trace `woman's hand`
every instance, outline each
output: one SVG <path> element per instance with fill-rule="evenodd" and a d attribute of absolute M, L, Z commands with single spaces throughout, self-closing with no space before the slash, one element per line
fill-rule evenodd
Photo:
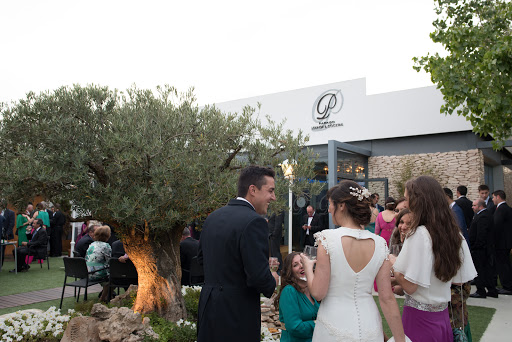
<path fill-rule="evenodd" d="M 394 265 L 395 261 L 396 263 L 396 258 L 398 257 L 394 256 L 396 255 L 390 254 L 388 255 L 389 263 L 390 261 L 391 265 Z"/>

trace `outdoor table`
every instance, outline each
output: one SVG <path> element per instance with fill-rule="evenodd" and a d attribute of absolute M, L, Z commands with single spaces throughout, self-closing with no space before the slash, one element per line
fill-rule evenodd
<path fill-rule="evenodd" d="M 14 246 L 15 265 L 15 272 L 17 275 L 17 255 L 16 251 L 17 249 L 16 245 L 17 243 L 18 242 L 14 241 L 1 240 L 1 244 L 0 248 L 3 249 L 5 245 L 6 246 L 10 245 Z M 2 256 L 3 254 L 1 250 L 0 251 L 0 271 L 1 271 L 3 260 L 2 261 Z"/>

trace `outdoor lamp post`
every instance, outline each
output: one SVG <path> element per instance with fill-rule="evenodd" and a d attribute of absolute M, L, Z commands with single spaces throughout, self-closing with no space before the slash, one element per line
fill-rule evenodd
<path fill-rule="evenodd" d="M 288 231 L 288 253 L 291 254 L 292 252 L 292 200 L 293 202 L 292 188 L 291 188 L 293 180 L 293 161 L 290 163 L 287 158 L 280 166 L 282 167 L 284 177 L 289 180 L 289 208 Z"/>

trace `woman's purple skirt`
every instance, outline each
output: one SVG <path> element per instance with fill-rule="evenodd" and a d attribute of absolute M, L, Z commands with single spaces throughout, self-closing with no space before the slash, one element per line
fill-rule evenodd
<path fill-rule="evenodd" d="M 405 334 L 410 338 L 412 342 L 453 342 L 453 334 L 449 319 L 448 308 L 439 312 L 432 312 L 422 311 L 412 307 L 404 306 L 403 310 L 402 319 Z"/>

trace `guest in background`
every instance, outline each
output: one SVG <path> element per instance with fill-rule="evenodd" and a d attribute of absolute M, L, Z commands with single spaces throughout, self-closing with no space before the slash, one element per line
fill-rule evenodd
<path fill-rule="evenodd" d="M 478 187 L 479 197 L 484 200 L 486 204 L 486 208 L 489 209 L 490 213 L 493 214 L 496 207 L 491 197 L 490 196 L 490 190 L 488 186 L 484 184 L 483 184 Z"/>
<path fill-rule="evenodd" d="M 65 215 L 61 212 L 61 208 L 59 204 L 55 204 L 55 212 L 53 216 L 53 221 L 51 221 L 52 233 L 50 239 L 50 256 L 57 257 L 62 256 L 62 240 L 63 228 L 66 223 L 66 219 Z"/>
<path fill-rule="evenodd" d="M 284 220 L 284 212 L 277 214 L 272 214 L 268 221 L 269 232 L 270 252 L 270 256 L 278 258 L 279 264 L 277 272 L 279 275 L 281 272 L 283 261 L 280 249 L 281 244 L 282 232 Z"/>
<path fill-rule="evenodd" d="M 36 258 L 41 258 L 46 256 L 46 251 L 47 247 L 48 239 L 46 231 L 43 227 L 43 222 L 40 218 L 33 221 L 33 226 L 34 231 L 32 236 L 31 241 L 27 242 L 26 241 L 22 242 L 22 247 L 16 249 L 17 256 L 17 267 L 18 271 L 26 271 L 30 268 L 26 262 L 26 257 L 29 255 L 33 256 Z M 14 272 L 17 270 L 14 269 L 9 272 Z M 13 254 L 14 256 L 14 249 Z"/>
<path fill-rule="evenodd" d="M 486 206 L 485 201 L 481 199 L 474 200 L 472 206 L 475 213 L 470 229 L 469 236 L 471 248 L 471 255 L 478 274 L 475 280 L 477 291 L 469 296 L 475 298 L 485 298 L 488 296 L 498 298 L 498 293 L 493 279 L 495 266 L 493 262 L 495 257 L 493 256 L 494 252 L 494 237 L 493 218 Z"/>
<path fill-rule="evenodd" d="M 36 211 L 33 216 L 34 220 L 38 218 L 43 220 L 43 225 L 44 227 L 47 231 L 48 234 L 49 230 L 47 229 L 51 227 L 49 215 L 45 209 L 42 203 L 43 202 L 41 202 L 36 205 Z M 51 236 L 51 232 L 49 235 Z"/>
<path fill-rule="evenodd" d="M 367 230 L 373 233 L 375 233 L 375 224 L 378 214 L 379 216 L 379 211 L 376 206 L 375 197 L 376 197 L 373 193 L 370 197 L 370 207 L 372 215 L 371 216 L 370 223 L 364 228 Z"/>
<path fill-rule="evenodd" d="M 7 208 L 7 202 L 4 200 L 0 200 L 0 215 L 3 219 L 0 225 L 0 230 L 1 238 L 8 240 L 14 240 L 14 232 L 13 232 L 15 220 L 15 215 L 13 211 Z M 2 257 L 2 266 L 5 259 L 5 250 L 6 246 L 2 246 L 2 251 L 1 249 Z"/>
<path fill-rule="evenodd" d="M 409 209 L 404 209 L 397 214 L 395 223 L 396 227 L 393 232 L 390 241 L 389 246 L 397 245 L 401 248 L 406 237 L 409 232 L 411 227 L 412 215 Z"/>
<path fill-rule="evenodd" d="M 32 221 L 31 216 L 28 215 L 29 210 L 29 206 L 26 207 L 25 213 L 21 214 L 23 213 L 18 214 L 16 221 L 16 235 L 18 235 L 18 246 L 21 246 L 23 242 L 28 242 L 27 232 L 28 233 L 30 233 L 31 229 L 32 229 L 31 224 Z"/>
<path fill-rule="evenodd" d="M 75 243 L 78 244 L 78 243 L 83 237 L 88 236 L 89 232 L 88 229 L 90 225 L 90 220 L 86 220 L 81 226 L 80 232 L 79 233 L 76 238 Z"/>
<path fill-rule="evenodd" d="M 102 226 L 98 223 L 96 224 L 90 224 L 87 231 L 88 231 L 88 235 L 82 238 L 79 242 L 75 244 L 75 250 L 79 255 L 81 257 L 85 258 L 87 251 L 89 247 L 94 241 L 94 232 L 96 228 Z"/>
<path fill-rule="evenodd" d="M 303 218 L 304 225 L 302 226 L 304 239 L 304 245 L 314 246 L 315 241 L 313 235 L 318 232 L 322 231 L 325 227 L 322 226 L 322 221 L 319 213 L 318 215 L 313 207 L 314 206 L 309 205 L 306 209 L 307 213 Z"/>
<path fill-rule="evenodd" d="M 502 287 L 503 288 L 497 290 L 499 294 L 508 295 L 512 295 L 512 267 L 510 259 L 510 254 L 512 246 L 512 210 L 505 201 L 507 196 L 503 190 L 495 190 L 492 195 L 492 200 L 495 206 L 493 218 L 494 219 L 495 243 L 496 268 Z"/>
<path fill-rule="evenodd" d="M 319 303 L 313 298 L 309 292 L 300 255 L 298 252 L 293 252 L 285 258 L 282 272 L 280 289 L 275 299 L 275 308 L 279 310 L 279 319 L 284 325 L 285 329 L 282 329 L 281 342 L 305 342 L 312 341 L 313 332 L 315 327 L 315 321 L 319 307 Z"/>
<path fill-rule="evenodd" d="M 372 199 L 372 200 L 376 208 L 381 212 L 385 210 L 385 208 L 378 204 L 380 197 L 378 193 L 373 193 L 372 195 L 371 193 Z"/>
<path fill-rule="evenodd" d="M 196 257 L 198 253 L 199 246 L 199 242 L 191 237 L 191 233 L 188 227 L 185 227 L 182 233 L 182 237 L 180 243 L 180 257 L 182 273 L 182 285 L 190 285 L 190 270 L 192 258 Z"/>
<path fill-rule="evenodd" d="M 376 220 L 375 229 L 375 234 L 379 235 L 384 238 L 389 247 L 389 242 L 392 233 L 395 227 L 396 217 L 395 209 L 396 205 L 394 198 L 388 197 L 385 203 L 385 211 L 380 212 Z"/>
<path fill-rule="evenodd" d="M 471 225 L 471 222 L 474 216 L 474 212 L 472 207 L 473 205 L 472 201 L 470 200 L 466 197 L 468 190 L 466 186 L 460 185 L 459 185 L 456 190 L 456 194 L 457 198 L 455 201 L 457 204 L 462 210 L 463 211 L 466 224 L 466 228 L 468 229 L 468 233 Z"/>
<path fill-rule="evenodd" d="M 94 242 L 91 243 L 86 253 L 86 257 L 85 257 L 88 270 L 90 272 L 96 271 L 89 276 L 89 279 L 94 280 L 108 280 L 109 273 L 108 262 L 112 254 L 111 246 L 107 242 L 110 237 L 110 228 L 105 225 L 96 228 L 94 231 Z M 100 299 L 102 301 L 106 301 L 108 297 L 108 283 L 104 284 Z"/>
<path fill-rule="evenodd" d="M 453 199 L 453 192 L 448 188 L 443 188 L 443 190 L 445 194 L 450 208 L 455 218 L 456 222 L 459 227 L 462 234 L 466 240 L 469 246 L 469 238 L 463 211 L 462 210 L 456 203 Z"/>
<path fill-rule="evenodd" d="M 408 208 L 407 203 L 407 202 L 405 199 L 405 197 L 401 197 L 397 199 L 396 202 L 395 212 L 398 213 L 403 210 Z"/>

